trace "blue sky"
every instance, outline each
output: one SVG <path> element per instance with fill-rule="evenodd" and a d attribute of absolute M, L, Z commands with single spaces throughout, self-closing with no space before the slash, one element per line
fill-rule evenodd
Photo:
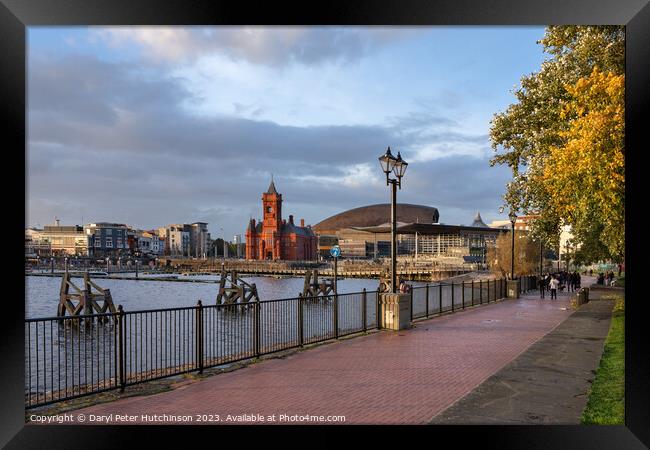
<path fill-rule="evenodd" d="M 346 209 L 390 200 L 376 158 L 389 146 L 400 151 L 410 165 L 397 200 L 438 207 L 441 223 L 469 224 L 478 209 L 486 222 L 502 218 L 498 212 L 509 169 L 490 166 L 489 121 L 515 100 L 511 92 L 522 76 L 538 70 L 545 57 L 537 41 L 544 35 L 544 27 L 462 27 L 84 27 L 28 28 L 28 182 L 27 225 L 50 224 L 57 215 L 66 224 L 110 220 L 148 229 L 176 222 L 207 221 L 213 236 L 243 234 L 249 218 L 262 216 L 260 198 L 273 174 L 284 199 L 284 211 L 313 224 Z"/>

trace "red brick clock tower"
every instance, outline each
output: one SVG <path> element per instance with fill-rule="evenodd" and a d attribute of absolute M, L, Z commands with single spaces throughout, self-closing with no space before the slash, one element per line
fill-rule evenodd
<path fill-rule="evenodd" d="M 251 218 L 246 234 L 246 259 L 253 260 L 315 260 L 317 255 L 317 239 L 310 226 L 304 226 L 304 220 L 298 227 L 294 222 L 291 214 L 288 221 L 282 219 L 282 194 L 278 194 L 273 179 L 268 189 L 262 196 L 263 220 L 258 223 Z"/>

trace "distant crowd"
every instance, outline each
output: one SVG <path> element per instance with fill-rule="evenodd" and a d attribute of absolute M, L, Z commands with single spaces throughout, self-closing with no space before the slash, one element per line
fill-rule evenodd
<path fill-rule="evenodd" d="M 557 299 L 557 294 L 558 288 L 562 293 L 565 289 L 569 292 L 571 292 L 579 290 L 581 286 L 581 275 L 576 271 L 573 272 L 561 271 L 553 274 L 549 273 L 539 279 L 540 298 L 545 298 L 545 293 L 550 291 L 551 299 Z"/>

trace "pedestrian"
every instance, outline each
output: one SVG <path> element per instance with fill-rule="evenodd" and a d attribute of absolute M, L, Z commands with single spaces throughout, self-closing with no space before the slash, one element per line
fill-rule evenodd
<path fill-rule="evenodd" d="M 557 290 L 558 286 L 560 283 L 558 279 L 554 276 L 551 279 L 549 285 L 550 283 L 551 300 L 556 299 L 557 299 Z"/>
<path fill-rule="evenodd" d="M 407 293 L 407 286 L 404 280 L 400 279 L 399 282 L 399 292 L 402 293 Z"/>
<path fill-rule="evenodd" d="M 581 277 L 579 273 L 576 273 L 576 285 L 579 290 L 581 287 Z"/>
<path fill-rule="evenodd" d="M 619 263 L 618 266 L 618 277 L 620 278 L 622 270 L 622 264 Z"/>
<path fill-rule="evenodd" d="M 545 292 L 546 288 L 545 281 L 546 283 L 545 277 L 540 276 L 538 282 L 538 284 L 540 292 L 540 298 L 543 299 L 545 298 Z"/>

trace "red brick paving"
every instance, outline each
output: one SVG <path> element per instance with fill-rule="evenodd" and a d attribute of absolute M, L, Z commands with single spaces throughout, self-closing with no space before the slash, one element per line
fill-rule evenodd
<path fill-rule="evenodd" d="M 282 359 L 271 359 L 231 372 L 217 375 L 162 393 L 146 397 L 132 397 L 75 411 L 73 415 L 143 414 L 193 415 L 195 424 L 197 414 L 220 415 L 220 423 L 254 423 L 226 421 L 228 415 L 259 414 L 266 416 L 283 414 L 292 415 L 343 415 L 347 424 L 423 424 L 461 398 L 554 328 L 571 314 L 568 296 L 560 293 L 558 301 L 538 300 L 538 294 L 479 307 L 416 323 L 416 327 L 408 331 L 379 333 L 337 342 L 294 354 Z M 319 422 L 281 422 L 277 419 L 274 423 L 315 423 Z"/>

